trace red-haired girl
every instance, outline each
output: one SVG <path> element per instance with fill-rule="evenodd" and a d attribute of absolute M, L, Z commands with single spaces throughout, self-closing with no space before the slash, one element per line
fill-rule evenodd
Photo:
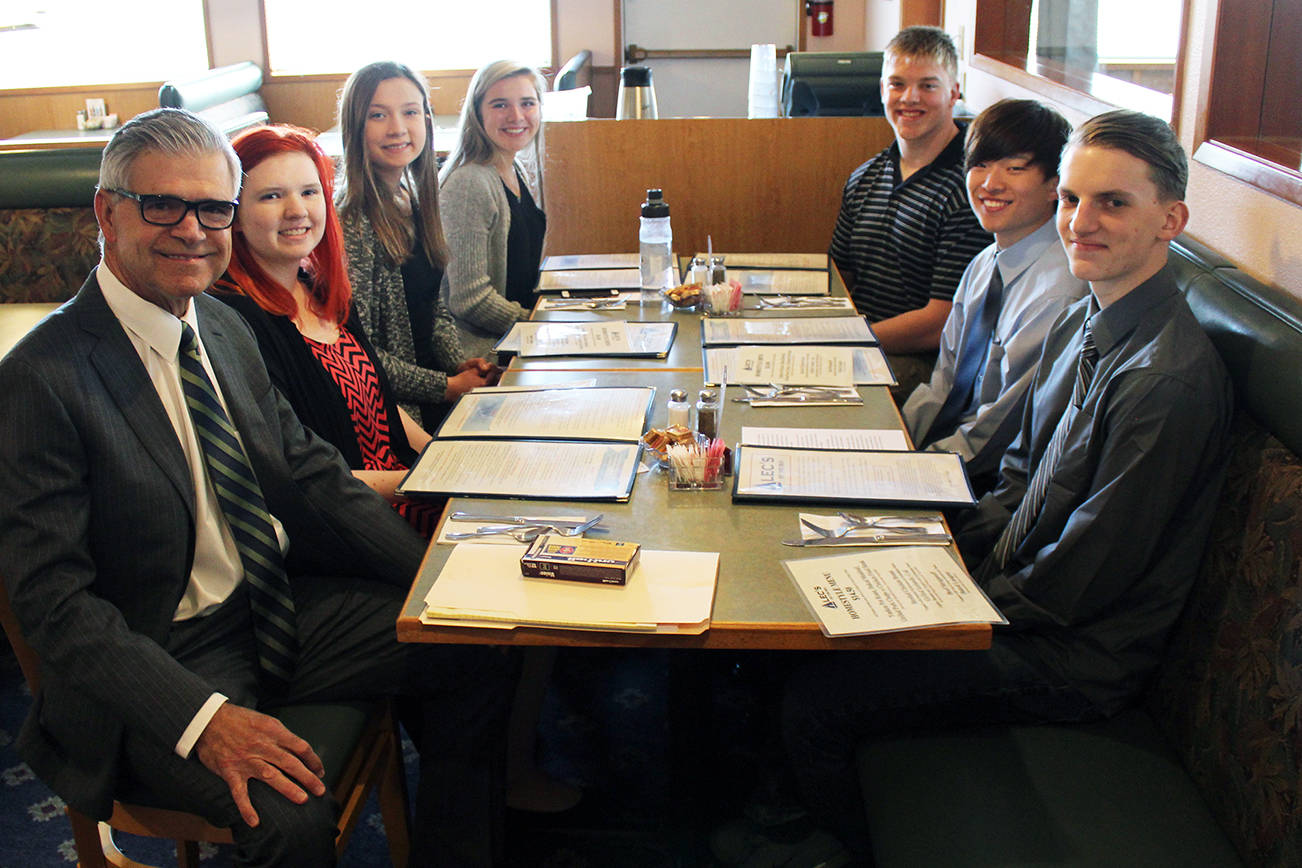
<path fill-rule="evenodd" d="M 282 125 L 249 129 L 232 141 L 245 174 L 228 271 L 213 289 L 216 296 L 240 311 L 253 329 L 271 377 L 305 425 L 338 448 L 358 478 L 389 499 L 417 529 L 429 537 L 439 514 L 431 503 L 400 501 L 393 490 L 430 436 L 396 402 L 385 373 L 353 309 L 340 225 L 332 201 L 332 165 L 308 131 Z"/>

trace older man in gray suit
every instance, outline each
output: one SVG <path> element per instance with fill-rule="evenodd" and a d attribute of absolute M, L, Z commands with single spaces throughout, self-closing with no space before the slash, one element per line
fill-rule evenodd
<path fill-rule="evenodd" d="M 333 862 L 334 810 L 321 780 L 322 764 L 308 744 L 259 708 L 275 703 L 405 694 L 421 698 L 422 787 L 418 799 L 416 858 L 421 864 L 489 865 L 493 858 L 494 752 L 508 694 L 501 656 L 487 649 L 403 647 L 395 641 L 394 622 L 423 551 L 423 543 L 381 498 L 355 479 L 333 448 L 303 428 L 269 380 L 252 335 L 238 315 L 203 294 L 226 267 L 240 178 L 239 162 L 223 136 L 192 114 L 164 108 L 139 116 L 119 130 L 105 150 L 95 208 L 103 239 L 103 260 L 74 299 L 42 323 L 0 362 L 0 549 L 14 611 L 44 666 L 44 686 L 21 733 L 19 747 L 34 770 L 71 804 L 93 816 L 106 817 L 115 796 L 156 799 L 233 828 L 239 864 L 321 866 Z"/>

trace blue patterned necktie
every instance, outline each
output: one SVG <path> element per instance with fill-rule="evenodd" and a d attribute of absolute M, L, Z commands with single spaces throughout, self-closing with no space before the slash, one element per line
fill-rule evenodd
<path fill-rule="evenodd" d="M 179 358 L 183 392 L 208 469 L 208 475 L 239 552 L 247 585 L 258 658 L 265 685 L 274 690 L 285 687 L 293 673 L 298 652 L 293 599 L 283 563 L 278 539 L 255 475 L 233 427 L 200 360 L 197 337 L 190 326 L 183 322 Z"/>
<path fill-rule="evenodd" d="M 924 437 L 919 438 L 917 445 L 920 450 L 933 442 L 952 433 L 960 422 L 974 392 L 977 376 L 987 353 L 989 343 L 1002 306 L 1003 280 L 996 260 L 979 317 L 970 326 L 957 356 L 958 364 L 950 391 Z"/>
<path fill-rule="evenodd" d="M 1084 326 L 1084 334 L 1078 362 L 1077 374 L 1070 405 L 1064 409 L 1050 442 L 1019 505 L 998 541 L 983 573 L 989 575 L 1006 567 L 1013 552 L 1023 540 L 1044 504 L 1051 478 L 1063 451 L 1068 429 L 1077 412 L 1082 405 L 1093 378 L 1098 356 L 1088 319 Z"/>

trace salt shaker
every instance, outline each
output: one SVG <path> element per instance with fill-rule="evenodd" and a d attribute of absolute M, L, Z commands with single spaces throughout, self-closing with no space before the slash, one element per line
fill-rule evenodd
<path fill-rule="evenodd" d="M 667 406 L 667 425 L 672 427 L 676 425 L 686 428 L 690 427 L 690 407 L 687 397 L 687 392 L 682 389 L 673 389 L 670 393 Z"/>

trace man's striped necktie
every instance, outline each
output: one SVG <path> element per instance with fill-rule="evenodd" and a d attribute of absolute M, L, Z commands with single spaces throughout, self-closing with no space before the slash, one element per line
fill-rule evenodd
<path fill-rule="evenodd" d="M 1084 400 L 1092 381 L 1098 358 L 1098 354 L 1088 320 L 1084 326 L 1084 334 L 1078 362 L 1077 374 L 1070 404 L 1064 409 L 1049 445 L 1034 473 L 1022 500 L 999 539 L 990 558 L 981 572 L 984 578 L 1006 568 L 1014 550 L 1022 542 L 1043 506 L 1053 473 L 1062 455 L 1068 430 Z"/>
<path fill-rule="evenodd" d="M 209 477 L 240 554 L 248 590 L 258 657 L 266 685 L 273 689 L 284 688 L 293 674 L 298 652 L 293 601 L 277 537 L 255 475 L 233 427 L 201 363 L 197 338 L 191 326 L 183 322 L 179 359 L 183 392 L 208 469 Z"/>

